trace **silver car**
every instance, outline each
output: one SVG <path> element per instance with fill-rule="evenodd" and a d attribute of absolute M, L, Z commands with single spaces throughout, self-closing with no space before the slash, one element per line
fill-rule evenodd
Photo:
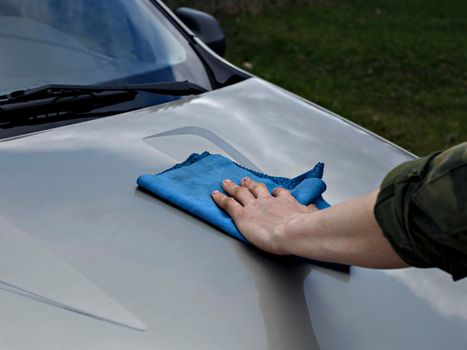
<path fill-rule="evenodd" d="M 135 182 L 140 174 L 160 172 L 187 158 L 192 152 L 220 153 L 246 166 L 273 175 L 293 177 L 321 161 L 325 163 L 326 200 L 332 204 L 374 190 L 392 167 L 415 156 L 341 117 L 268 82 L 244 72 L 221 58 L 225 42 L 219 25 L 211 16 L 186 8 L 173 13 L 160 1 L 140 0 L 0 0 L 0 350 L 55 349 L 137 350 L 152 349 L 465 349 L 467 342 L 467 281 L 452 282 L 448 275 L 435 269 L 374 270 L 352 267 L 349 273 L 258 252 L 180 210 L 138 189 Z"/>

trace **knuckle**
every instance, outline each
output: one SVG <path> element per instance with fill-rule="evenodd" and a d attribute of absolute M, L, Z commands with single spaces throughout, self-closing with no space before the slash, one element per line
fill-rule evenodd
<path fill-rule="evenodd" d="M 247 211 L 239 210 L 236 214 L 236 219 L 244 219 L 247 213 L 245 212 Z"/>
<path fill-rule="evenodd" d="M 226 207 L 227 203 L 228 197 L 224 196 L 225 197 L 222 197 L 220 201 L 220 205 L 223 207 Z"/>
<path fill-rule="evenodd" d="M 229 197 L 227 197 L 224 202 L 225 207 L 230 209 L 234 207 L 236 202 L 235 201 L 233 198 Z"/>
<path fill-rule="evenodd" d="M 251 185 L 250 190 L 253 191 L 263 190 L 267 187 L 262 183 L 255 183 Z"/>
<path fill-rule="evenodd" d="M 275 194 L 280 194 L 284 192 L 285 191 L 286 191 L 284 188 L 278 187 L 274 189 L 273 192 Z"/>
<path fill-rule="evenodd" d="M 243 193 L 245 189 L 241 187 L 237 187 L 233 190 L 233 194 L 235 195 L 239 195 Z"/>

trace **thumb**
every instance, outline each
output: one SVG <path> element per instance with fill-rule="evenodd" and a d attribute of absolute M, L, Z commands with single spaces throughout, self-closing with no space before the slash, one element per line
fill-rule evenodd
<path fill-rule="evenodd" d="M 307 210 L 312 213 L 313 212 L 315 212 L 319 210 L 316 206 L 316 205 L 312 203 L 307 205 Z"/>

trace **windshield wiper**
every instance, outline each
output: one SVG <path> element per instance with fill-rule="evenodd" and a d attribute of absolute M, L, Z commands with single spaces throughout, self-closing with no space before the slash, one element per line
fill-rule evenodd
<path fill-rule="evenodd" d="M 149 84 L 107 85 L 46 85 L 35 88 L 15 91 L 0 97 L 0 127 L 5 127 L 5 124 L 36 124 L 40 121 L 34 119 L 47 119 L 51 118 L 58 119 L 62 117 L 69 119 L 75 115 L 77 119 L 92 110 L 133 100 L 139 92 L 144 92 L 164 95 L 179 96 L 194 95 L 206 92 L 204 88 L 188 81 L 176 81 L 170 82 Z"/>
<path fill-rule="evenodd" d="M 44 98 L 55 97 L 73 96 L 79 94 L 85 94 L 114 91 L 139 92 L 145 92 L 176 96 L 195 95 L 209 91 L 202 87 L 189 81 L 175 81 L 171 82 L 152 83 L 142 84 L 127 84 L 91 85 L 79 85 L 57 84 L 51 84 L 29 89 L 14 91 L 6 95 L 0 96 L 0 106 L 8 103 L 28 101 Z"/>

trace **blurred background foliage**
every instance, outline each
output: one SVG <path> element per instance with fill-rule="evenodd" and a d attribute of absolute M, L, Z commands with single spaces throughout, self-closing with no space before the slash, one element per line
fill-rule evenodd
<path fill-rule="evenodd" d="M 255 14 L 260 12 L 265 9 L 287 5 L 308 4 L 314 3 L 319 0 L 312 1 L 314 0 L 169 0 L 165 2 L 173 9 L 182 6 L 190 7 L 207 12 L 221 18 L 230 15 L 245 13 Z"/>
<path fill-rule="evenodd" d="M 371 130 L 419 155 L 450 146 L 467 140 L 467 1 L 459 0 L 315 0 L 238 0 L 184 1 L 167 1 L 170 7 L 188 6 L 210 12 L 220 19 L 227 36 L 227 59 L 236 65 L 323 106 Z"/>

